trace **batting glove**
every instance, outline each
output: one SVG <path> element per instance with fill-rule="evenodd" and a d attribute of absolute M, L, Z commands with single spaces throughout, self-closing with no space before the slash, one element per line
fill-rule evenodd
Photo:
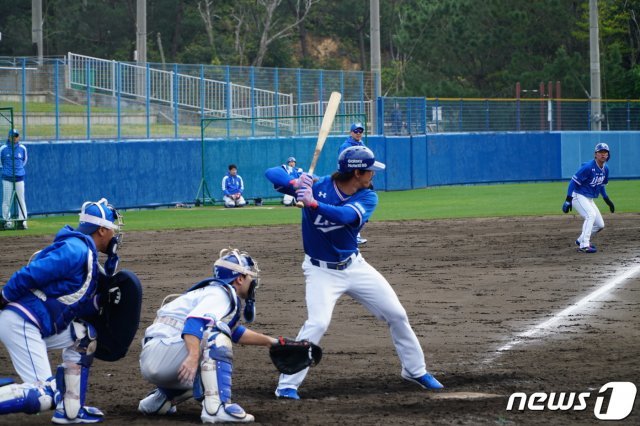
<path fill-rule="evenodd" d="M 608 198 L 603 197 L 604 202 L 608 205 L 611 213 L 614 213 L 615 209 L 615 207 L 612 201 L 607 197 Z"/>
<path fill-rule="evenodd" d="M 296 191 L 297 196 L 297 200 L 303 203 L 305 207 L 309 207 L 314 209 L 318 207 L 318 202 L 314 199 L 313 194 L 311 187 L 306 186 L 301 188 Z"/>
<path fill-rule="evenodd" d="M 567 213 L 572 210 L 572 196 L 567 196 L 565 201 L 562 207 L 562 211 L 565 213 Z"/>
<path fill-rule="evenodd" d="M 313 176 L 307 173 L 304 173 L 300 176 L 301 186 L 312 187 L 314 182 Z"/>

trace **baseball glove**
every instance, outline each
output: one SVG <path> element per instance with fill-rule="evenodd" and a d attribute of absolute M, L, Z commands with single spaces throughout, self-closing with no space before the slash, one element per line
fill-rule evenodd
<path fill-rule="evenodd" d="M 289 375 L 294 374 L 308 367 L 317 365 L 320 361 L 322 356 L 322 350 L 319 346 L 312 343 L 307 340 L 296 341 L 280 336 L 277 343 L 273 344 L 270 348 L 269 354 L 273 363 L 280 372 Z"/>

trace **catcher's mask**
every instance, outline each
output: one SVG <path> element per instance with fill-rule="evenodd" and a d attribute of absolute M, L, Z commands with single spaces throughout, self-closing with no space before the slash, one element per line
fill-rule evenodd
<path fill-rule="evenodd" d="M 255 293 L 260 284 L 259 269 L 258 264 L 246 252 L 242 252 L 237 249 L 229 248 L 221 250 L 218 260 L 215 261 L 213 269 L 215 278 L 227 284 L 231 283 L 240 276 L 246 275 L 250 276 L 252 280 L 245 303 L 243 315 L 247 322 L 252 322 L 255 317 Z"/>
<path fill-rule="evenodd" d="M 119 246 L 122 241 L 122 236 L 121 229 L 124 225 L 121 214 L 111 205 L 110 205 L 105 197 L 97 202 L 86 202 L 82 205 L 79 217 L 79 225 L 77 230 L 87 235 L 91 235 L 101 227 L 114 230 L 115 235 L 110 242 L 107 251 L 107 255 L 115 255 Z"/>

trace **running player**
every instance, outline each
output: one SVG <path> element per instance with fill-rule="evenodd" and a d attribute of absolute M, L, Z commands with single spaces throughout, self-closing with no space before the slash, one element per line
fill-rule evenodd
<path fill-rule="evenodd" d="M 578 247 L 578 251 L 584 253 L 597 253 L 596 247 L 591 244 L 591 236 L 604 228 L 604 222 L 601 214 L 594 200 L 602 194 L 604 202 L 608 205 L 612 214 L 615 210 L 615 206 L 606 193 L 605 186 L 608 182 L 609 170 L 606 163 L 610 158 L 609 146 L 605 143 L 598 143 L 595 147 L 594 160 L 586 163 L 574 174 L 568 186 L 566 199 L 562 208 L 563 212 L 567 213 L 574 207 L 584 219 L 581 234 L 575 242 Z"/>
<path fill-rule="evenodd" d="M 302 267 L 306 278 L 306 296 L 308 316 L 296 339 L 305 339 L 318 344 L 329 326 L 334 307 L 339 297 L 346 293 L 364 306 L 378 318 L 385 320 L 389 326 L 394 344 L 402 365 L 401 377 L 428 389 L 439 389 L 444 387 L 426 369 L 424 356 L 420 343 L 410 325 L 405 310 L 391 286 L 379 272 L 366 262 L 358 250 L 356 237 L 360 229 L 373 213 L 378 203 L 377 194 L 369 188 L 376 170 L 384 170 L 385 165 L 375 160 L 373 152 L 364 146 L 349 147 L 341 153 L 338 160 L 338 170 L 330 176 L 321 177 L 315 184 L 312 177 L 305 173 L 293 184 L 280 166 L 266 170 L 266 177 L 274 184 L 274 188 L 282 193 L 295 194 L 297 189 L 297 199 L 305 205 L 302 214 L 302 234 L 305 257 Z M 299 399 L 298 390 L 309 369 L 305 370 L 293 375 L 281 375 L 275 393 L 278 398 Z"/>

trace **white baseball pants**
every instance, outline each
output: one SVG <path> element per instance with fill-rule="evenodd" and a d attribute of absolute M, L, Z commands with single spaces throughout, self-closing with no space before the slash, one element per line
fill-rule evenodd
<path fill-rule="evenodd" d="M 360 303 L 379 319 L 386 321 L 389 327 L 392 339 L 401 362 L 403 372 L 411 377 L 419 377 L 427 373 L 423 352 L 419 341 L 410 325 L 406 312 L 393 289 L 384 277 L 359 254 L 346 270 L 334 270 L 312 265 L 307 255 L 302 265 L 306 280 L 306 300 L 308 317 L 297 336 L 297 340 L 306 339 L 318 345 L 330 324 L 333 310 L 337 301 L 345 293 Z M 308 373 L 308 368 L 293 375 L 280 375 L 278 388 L 298 388 Z"/>
<path fill-rule="evenodd" d="M 72 338 L 69 327 L 60 333 L 43 339 L 39 329 L 34 325 L 13 311 L 5 309 L 0 312 L 0 340 L 5 346 L 9 354 L 14 367 L 16 371 L 24 383 L 31 383 L 44 382 L 52 376 L 47 350 L 56 349 L 63 349 L 62 357 L 65 363 L 80 363 L 80 354 L 72 349 L 75 342 Z"/>
<path fill-rule="evenodd" d="M 5 221 L 9 221 L 11 217 L 11 205 L 14 183 L 6 180 L 2 180 L 3 188 L 2 216 Z M 25 185 L 23 180 L 19 182 L 15 182 L 15 189 L 19 205 L 18 208 L 19 219 L 23 220 L 27 218 L 27 210 L 25 200 Z"/>
<path fill-rule="evenodd" d="M 584 219 L 581 233 L 578 239 L 581 248 L 589 247 L 591 236 L 604 228 L 604 220 L 594 200 L 574 192 L 572 205 L 576 210 Z"/>
<path fill-rule="evenodd" d="M 144 344 L 140 357 L 140 365 L 142 376 L 151 383 L 157 386 L 170 389 L 190 389 L 191 387 L 180 382 L 178 378 L 178 372 L 179 368 L 186 358 L 188 353 L 185 343 L 181 336 L 178 333 L 176 336 L 168 337 L 155 337 Z"/>

